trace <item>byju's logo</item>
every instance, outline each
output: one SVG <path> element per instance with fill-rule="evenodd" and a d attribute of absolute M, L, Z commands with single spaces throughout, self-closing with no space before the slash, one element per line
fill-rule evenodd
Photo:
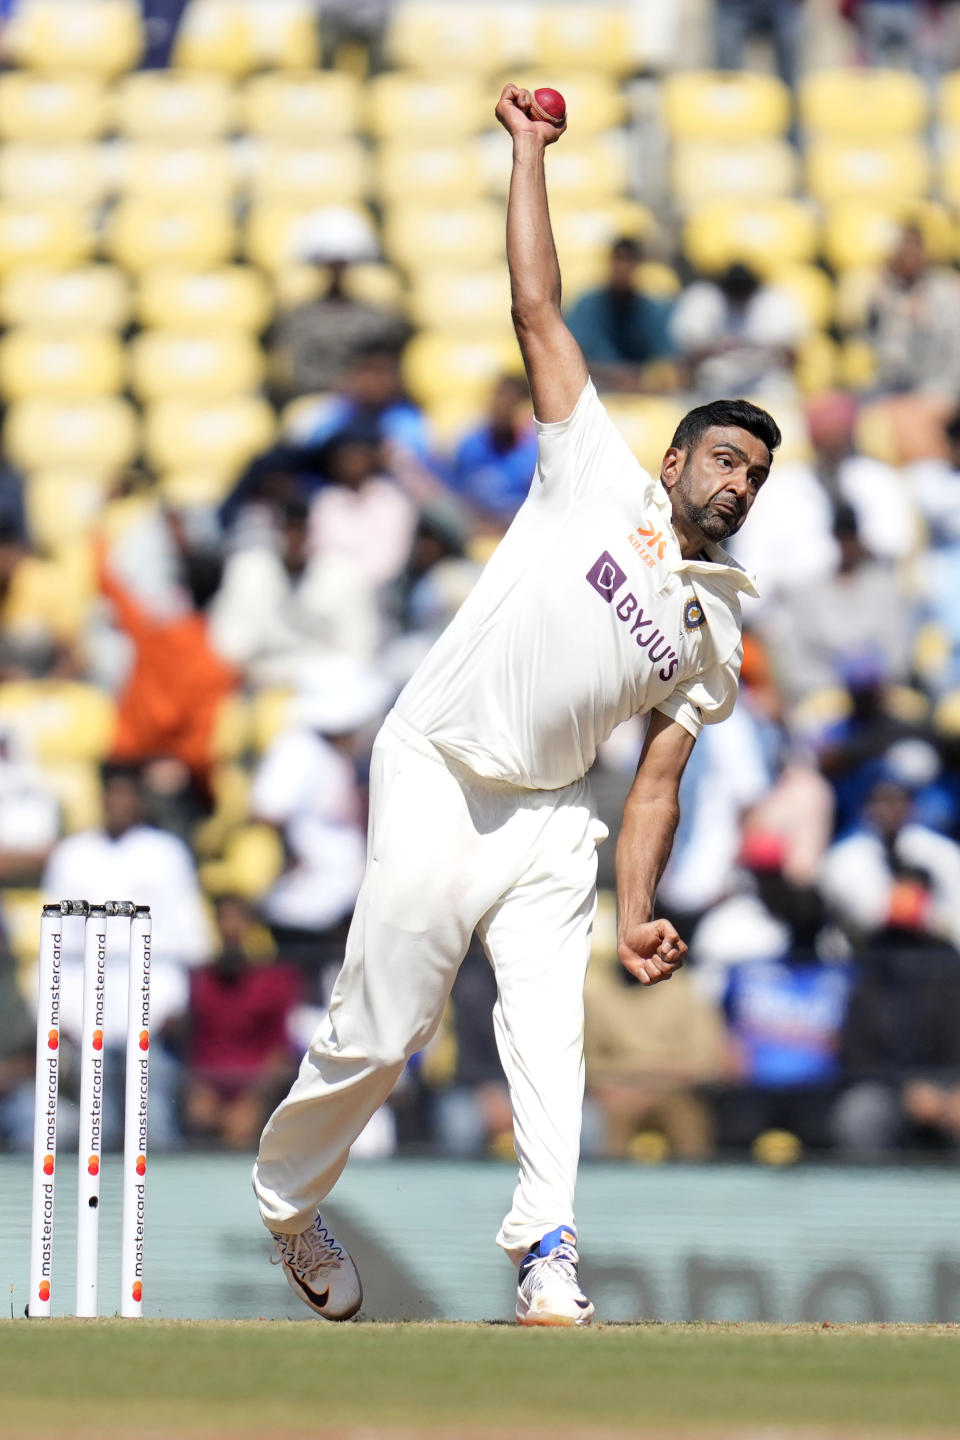
<path fill-rule="evenodd" d="M 618 620 L 629 627 L 629 633 L 639 649 L 646 651 L 651 664 L 667 662 L 657 673 L 664 682 L 671 680 L 680 664 L 676 650 L 671 647 L 660 629 L 655 627 L 654 618 L 646 613 L 635 595 L 628 589 L 617 602 L 614 612 Z M 604 551 L 586 574 L 587 581 L 607 603 L 612 605 L 618 592 L 628 576 L 608 552 Z"/>
<path fill-rule="evenodd" d="M 612 603 L 615 593 L 626 579 L 626 573 L 616 564 L 609 552 L 604 551 L 588 572 L 586 577 L 589 582 L 608 603 Z"/>

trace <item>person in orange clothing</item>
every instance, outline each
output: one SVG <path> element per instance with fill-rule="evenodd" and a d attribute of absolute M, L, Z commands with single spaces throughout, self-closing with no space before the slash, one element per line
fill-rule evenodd
<path fill-rule="evenodd" d="M 205 608 L 218 587 L 221 566 L 215 554 L 181 548 L 183 605 L 175 614 L 159 616 L 150 613 L 138 597 L 117 578 L 108 561 L 106 543 L 100 538 L 94 548 L 99 589 L 112 604 L 115 622 L 129 637 L 135 649 L 131 670 L 117 702 L 117 725 L 110 758 L 120 761 L 143 761 L 163 757 L 180 761 L 202 792 L 208 794 L 213 738 L 220 708 L 239 683 L 239 672 L 218 654 L 210 641 Z"/>

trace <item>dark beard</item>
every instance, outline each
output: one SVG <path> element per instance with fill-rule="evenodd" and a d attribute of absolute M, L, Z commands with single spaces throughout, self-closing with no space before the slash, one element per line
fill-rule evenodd
<path fill-rule="evenodd" d="M 738 530 L 741 522 L 741 517 L 729 518 L 711 510 L 709 506 L 700 506 L 692 504 L 687 494 L 683 475 L 677 485 L 677 493 L 684 516 L 689 523 L 697 528 L 709 541 L 717 543 L 728 538 Z"/>

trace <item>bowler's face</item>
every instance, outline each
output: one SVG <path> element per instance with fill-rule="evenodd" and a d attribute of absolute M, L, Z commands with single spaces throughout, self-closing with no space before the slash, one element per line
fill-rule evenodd
<path fill-rule="evenodd" d="M 694 451 L 667 451 L 662 478 L 670 493 L 674 511 L 690 526 L 695 526 L 709 541 L 718 542 L 728 538 L 740 529 L 769 473 L 772 459 L 765 443 L 749 432 L 734 426 L 716 426 L 709 429 Z"/>

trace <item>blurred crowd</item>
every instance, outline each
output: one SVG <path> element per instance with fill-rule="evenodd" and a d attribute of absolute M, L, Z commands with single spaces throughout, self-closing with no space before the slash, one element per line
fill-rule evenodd
<path fill-rule="evenodd" d="M 178 504 L 142 458 L 115 473 L 75 591 L 32 532 L 22 473 L 0 453 L 0 923 L 0 1150 L 33 1143 L 32 923 L 40 898 L 132 898 L 153 908 L 155 1046 L 151 1053 L 151 1144 L 252 1148 L 328 999 L 364 866 L 367 768 L 375 730 L 413 669 L 462 602 L 528 490 L 537 454 L 527 386 L 515 368 L 491 379 L 485 408 L 448 434 L 411 392 L 404 360 L 418 327 L 402 305 L 359 294 L 351 276 L 382 257 L 376 224 L 336 204 L 314 214 L 299 258 L 316 271 L 307 299 L 279 308 L 262 335 L 268 400 L 285 417 L 276 440 L 239 467 L 224 495 Z M 635 233 L 609 235 L 601 282 L 568 295 L 567 317 L 614 412 L 630 397 L 667 397 L 677 411 L 718 395 L 749 394 L 786 418 L 787 443 L 733 553 L 757 576 L 762 599 L 747 604 L 742 694 L 732 718 L 702 733 L 683 781 L 681 826 L 658 900 L 690 945 L 687 967 L 667 986 L 643 990 L 616 961 L 612 846 L 642 742 L 642 724 L 628 722 L 604 745 L 592 781 L 611 838 L 601 853 L 601 893 L 587 993 L 585 1154 L 650 1160 L 736 1154 L 782 1161 L 804 1152 L 873 1159 L 907 1153 L 954 1156 L 960 1143 L 960 272 L 931 252 L 927 228 L 905 218 L 883 261 L 864 276 L 844 342 L 867 357 L 858 383 L 811 385 L 802 362 L 812 323 L 802 303 L 746 255 L 698 271 L 680 244 L 651 258 Z M 371 1156 L 403 1149 L 461 1156 L 510 1153 L 510 1107 L 493 1040 L 491 967 L 474 944 L 458 978 L 443 1026 L 357 1144 Z M 857 62 L 930 71 L 933 35 L 947 57 L 960 5 L 866 0 L 842 6 Z M 796 83 L 807 7 L 802 0 L 716 0 L 718 68 L 736 69 L 750 35 L 768 36 L 780 77 Z M 46 764 L 32 742 L 37 686 L 50 685 L 51 705 L 79 696 L 65 724 L 107 728 L 73 768 Z M 378 70 L 390 5 L 324 6 L 325 43 L 360 45 Z M 64 968 L 65 1112 L 77 1095 L 79 936 Z M 184 3 L 145 3 L 152 64 L 167 64 Z M 104 1120 L 115 1145 L 121 1123 L 118 1053 Z M 85 709 L 94 694 L 110 697 L 106 719 Z M 122 1015 L 107 1036 L 119 1052 Z M 668 268 L 677 284 L 647 283 Z"/>

